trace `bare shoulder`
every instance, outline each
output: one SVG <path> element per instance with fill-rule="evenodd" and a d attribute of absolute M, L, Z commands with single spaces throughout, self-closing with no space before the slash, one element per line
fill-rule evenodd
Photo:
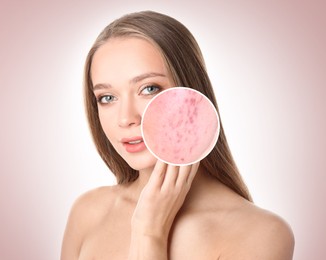
<path fill-rule="evenodd" d="M 117 186 L 107 186 L 105 187 L 100 187 L 89 191 L 83 194 L 77 198 L 72 207 L 69 215 L 67 223 L 63 240 L 61 258 L 62 260 L 69 259 L 77 259 L 82 242 L 85 236 L 92 228 L 95 225 L 101 220 L 110 209 L 110 208 L 114 203 L 116 196 L 116 191 L 120 188 Z"/>
<path fill-rule="evenodd" d="M 238 259 L 283 260 L 289 260 L 293 258 L 294 242 L 294 236 L 291 228 L 285 220 L 279 216 L 269 211 L 260 208 L 253 204 L 245 201 L 242 206 L 235 212 L 233 222 L 232 224 L 234 228 L 232 229 L 236 234 L 225 249 L 225 255 L 226 259 Z"/>
<path fill-rule="evenodd" d="M 116 197 L 116 192 L 115 192 L 118 188 L 118 186 L 105 186 L 96 188 L 86 192 L 77 198 L 72 207 L 71 211 L 71 215 L 74 216 L 84 222 L 89 222 L 88 220 L 91 218 L 97 218 L 107 210 L 114 201 Z M 83 221 L 83 219 L 86 220 L 87 221 Z"/>
<path fill-rule="evenodd" d="M 235 260 L 239 259 L 244 260 L 288 260 L 292 259 L 294 244 L 294 239 L 292 231 L 289 225 L 280 217 L 273 213 L 258 207 L 222 184 L 212 181 L 205 185 L 205 190 L 201 193 L 197 193 L 196 199 L 185 205 L 187 206 L 178 216 L 173 230 L 172 243 L 171 247 L 173 250 L 174 256 L 177 260 L 183 256 L 188 259 L 212 259 Z M 196 250 L 189 250 L 192 248 Z"/>

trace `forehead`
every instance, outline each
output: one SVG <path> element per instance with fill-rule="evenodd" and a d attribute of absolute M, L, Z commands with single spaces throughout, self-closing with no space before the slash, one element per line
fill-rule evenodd
<path fill-rule="evenodd" d="M 125 79 L 127 80 L 143 73 L 153 72 L 167 74 L 165 64 L 162 55 L 156 47 L 147 40 L 133 37 L 134 38 L 111 38 L 96 51 L 93 57 L 91 68 L 91 76 L 94 84 L 114 81 L 118 79 L 121 80 Z"/>

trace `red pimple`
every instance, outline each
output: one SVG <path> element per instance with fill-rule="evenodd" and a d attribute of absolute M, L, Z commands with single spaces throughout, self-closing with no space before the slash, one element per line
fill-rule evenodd
<path fill-rule="evenodd" d="M 198 114 L 198 108 L 196 107 L 195 106 L 194 113 L 193 112 L 194 116 L 197 116 Z"/>
<path fill-rule="evenodd" d="M 174 149 L 174 153 L 177 154 L 182 150 L 180 149 Z"/>
<path fill-rule="evenodd" d="M 180 125 L 184 122 L 183 121 L 182 119 L 178 121 L 176 127 L 182 126 Z"/>
<path fill-rule="evenodd" d="M 197 103 L 200 103 L 203 99 L 205 97 L 201 96 L 200 95 L 199 101 L 198 99 Z"/>
<path fill-rule="evenodd" d="M 175 126 L 171 123 L 169 123 L 169 127 L 173 130 L 175 129 Z"/>

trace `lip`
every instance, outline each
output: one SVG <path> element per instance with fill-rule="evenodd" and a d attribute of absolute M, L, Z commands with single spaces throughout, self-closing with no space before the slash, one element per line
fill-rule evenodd
<path fill-rule="evenodd" d="M 127 138 L 123 138 L 120 140 L 122 143 L 126 143 L 134 141 L 142 140 L 143 142 L 143 137 L 141 136 L 135 136 L 133 137 Z"/>
<path fill-rule="evenodd" d="M 121 142 L 125 148 L 127 152 L 131 153 L 135 153 L 140 152 L 146 149 L 146 147 L 142 137 L 140 136 L 137 136 L 128 138 L 123 138 L 122 137 Z M 138 141 L 140 140 L 142 142 L 134 144 L 129 144 L 129 142 Z"/>

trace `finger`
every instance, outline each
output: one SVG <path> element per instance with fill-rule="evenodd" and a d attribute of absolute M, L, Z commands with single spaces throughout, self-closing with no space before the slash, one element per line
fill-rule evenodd
<path fill-rule="evenodd" d="M 187 165 L 185 166 L 180 166 L 180 168 L 177 178 L 178 176 L 176 183 L 176 185 L 184 185 L 186 183 L 192 168 L 192 165 Z"/>
<path fill-rule="evenodd" d="M 167 165 L 165 176 L 162 186 L 162 190 L 163 189 L 170 187 L 174 187 L 176 183 L 177 177 L 178 179 L 179 169 L 181 167 L 172 165 Z"/>
<path fill-rule="evenodd" d="M 200 162 L 196 162 L 198 163 L 193 164 L 191 168 L 190 174 L 188 176 L 187 183 L 190 184 L 193 182 L 195 175 L 196 177 L 196 173 L 197 173 L 199 168 Z"/>
<path fill-rule="evenodd" d="M 167 164 L 159 160 L 158 159 L 155 165 L 152 173 L 149 179 L 148 183 L 149 185 L 153 185 L 157 187 L 161 187 L 165 177 L 166 172 Z"/>

